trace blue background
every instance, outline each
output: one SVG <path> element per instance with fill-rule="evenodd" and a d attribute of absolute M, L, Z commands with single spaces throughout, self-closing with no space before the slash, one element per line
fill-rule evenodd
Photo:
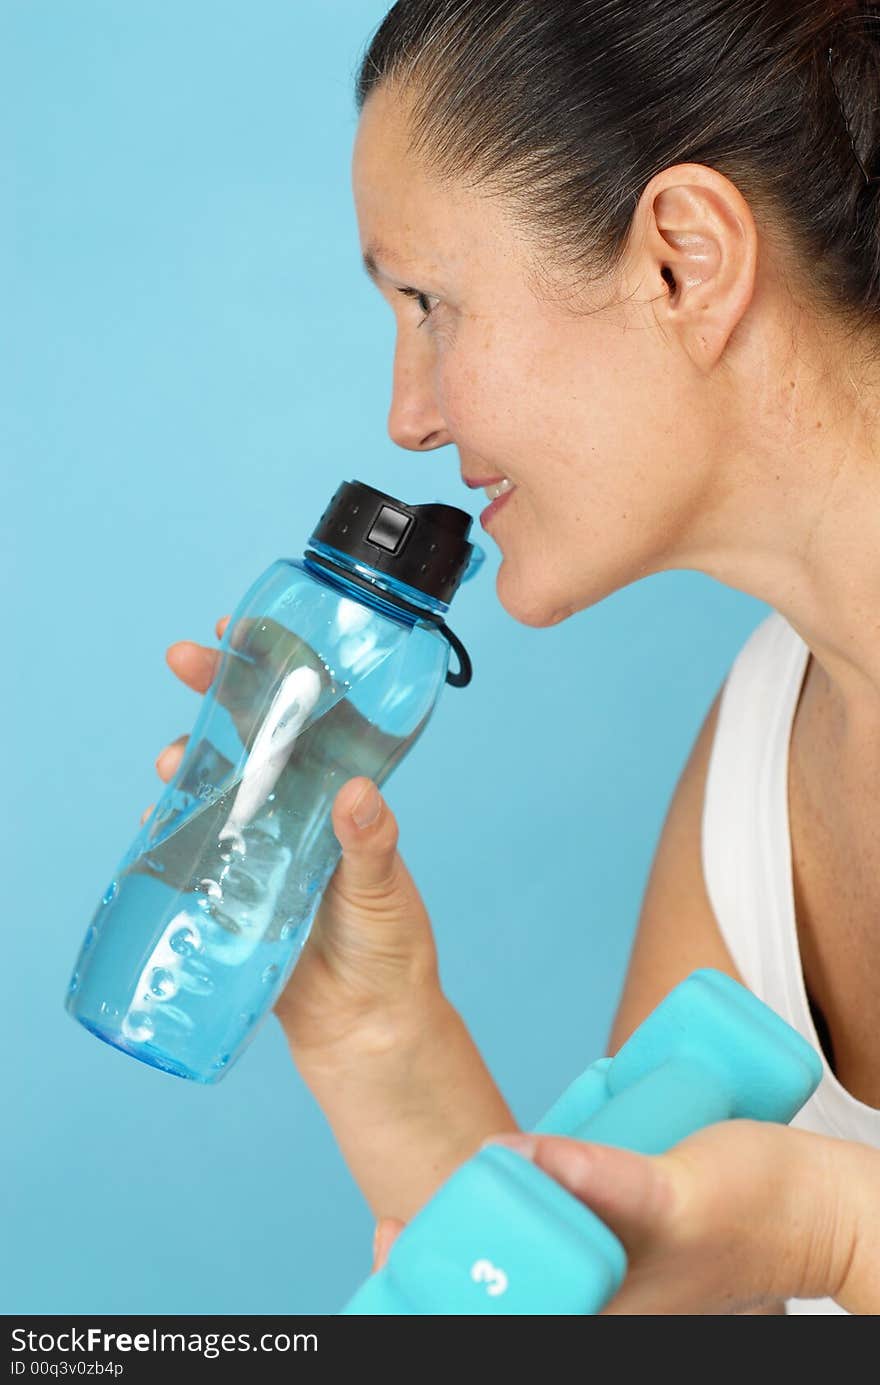
<path fill-rule="evenodd" d="M 362 273 L 350 182 L 355 63 L 387 7 L 383 0 L 261 0 L 257 3 L 5 0 L 0 8 L 0 153 L 4 202 L 0 224 L 0 401 L 5 651 L 5 947 L 3 972 L 2 1310 L 8 1313 L 335 1313 L 369 1269 L 373 1220 L 321 1112 L 292 1064 L 274 1016 L 241 1062 L 218 1087 L 200 1088 L 127 1060 L 74 1025 L 61 1008 L 73 958 L 100 894 L 160 785 L 152 762 L 162 746 L 191 727 L 200 701 L 165 666 L 164 649 L 179 637 L 212 643 L 214 622 L 275 557 L 297 555 L 338 482 L 357 476 L 414 502 L 436 499 L 478 512 L 486 501 L 462 488 L 454 448 L 421 456 L 397 449 L 387 437 L 394 317 Z M 495 599 L 496 545 L 474 524 L 488 561 L 457 597 L 452 624 L 474 655 L 475 679 L 467 691 L 446 690 L 429 731 L 385 787 L 401 828 L 401 850 L 435 921 L 443 981 L 521 1123 L 532 1124 L 585 1064 L 604 1052 L 657 835 L 696 730 L 737 649 L 767 608 L 696 573 L 673 572 L 633 586 L 551 630 L 518 626 Z"/>

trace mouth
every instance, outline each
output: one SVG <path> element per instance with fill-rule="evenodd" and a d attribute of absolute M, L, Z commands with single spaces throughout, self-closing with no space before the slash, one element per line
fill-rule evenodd
<path fill-rule="evenodd" d="M 472 489 L 483 488 L 497 484 L 506 479 L 504 476 L 499 475 L 492 477 L 477 479 L 462 476 L 462 479 L 467 487 Z"/>
<path fill-rule="evenodd" d="M 493 501 L 502 495 L 513 489 L 514 483 L 505 477 L 495 482 L 488 483 L 484 485 L 484 491 L 488 500 Z"/>
<path fill-rule="evenodd" d="M 503 482 L 486 487 L 486 493 L 490 500 L 490 504 L 482 511 L 479 517 L 480 523 L 485 530 L 489 523 L 498 512 L 507 502 L 517 487 L 505 477 Z"/>

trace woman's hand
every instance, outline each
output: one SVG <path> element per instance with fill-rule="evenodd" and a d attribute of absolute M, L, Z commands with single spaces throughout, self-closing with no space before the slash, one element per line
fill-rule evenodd
<path fill-rule="evenodd" d="M 331 809 L 333 829 L 343 853 L 324 892 L 308 938 L 287 985 L 275 1006 L 297 1067 L 328 1119 L 341 1151 L 376 1216 L 410 1217 L 491 1131 L 517 1127 L 462 1019 L 442 992 L 431 923 L 423 901 L 397 849 L 399 826 L 374 782 L 362 774 L 342 784 Z M 184 640 L 169 647 L 166 657 L 171 670 L 189 687 L 204 694 L 212 686 L 222 652 Z M 228 686 L 233 689 L 231 715 L 247 718 L 252 700 L 244 680 L 259 674 L 259 658 L 255 670 L 236 669 Z M 161 753 L 155 765 L 165 783 L 177 773 L 189 738 L 181 736 Z M 360 732 L 343 702 L 337 733 L 342 741 Z M 374 730 L 372 753 L 384 764 L 389 752 Z M 221 639 L 230 617 L 224 617 L 215 627 Z"/>
<path fill-rule="evenodd" d="M 431 922 L 420 895 L 398 851 L 398 823 L 373 781 L 362 775 L 347 781 L 338 792 L 332 808 L 333 829 L 344 853 L 324 893 L 308 939 L 289 983 L 275 1007 L 297 1062 L 331 1065 L 344 1053 L 351 1053 L 351 1043 L 380 1052 L 394 1045 L 412 1018 L 422 1019 L 440 988 Z M 222 652 L 187 640 L 170 645 L 166 657 L 171 670 L 189 687 L 204 694 L 212 684 Z M 161 779 L 167 783 L 177 773 L 189 739 L 182 735 L 161 752 L 155 764 Z M 222 639 L 229 616 L 217 622 L 216 633 Z"/>
<path fill-rule="evenodd" d="M 588 1206 L 617 1234 L 628 1254 L 628 1271 L 622 1287 L 603 1311 L 608 1315 L 730 1314 L 759 1309 L 783 1299 L 830 1297 L 853 1314 L 880 1313 L 880 1150 L 771 1123 L 737 1120 L 706 1127 L 661 1156 L 650 1156 L 564 1137 L 524 1134 L 491 1138 L 521 1152 Z M 387 1218 L 377 1225 L 373 1269 L 381 1267 L 403 1223 Z"/>

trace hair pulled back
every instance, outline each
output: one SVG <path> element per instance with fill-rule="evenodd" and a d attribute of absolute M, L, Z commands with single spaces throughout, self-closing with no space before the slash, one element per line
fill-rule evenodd
<path fill-rule="evenodd" d="M 355 94 L 358 112 L 376 86 L 387 83 L 406 91 L 412 154 L 425 160 L 434 175 L 500 196 L 549 261 L 578 283 L 613 273 L 625 249 L 634 209 L 649 179 L 668 166 L 689 161 L 710 166 L 727 176 L 745 197 L 764 232 L 781 238 L 794 255 L 795 275 L 815 306 L 835 313 L 856 329 L 880 329 L 880 5 L 828 0 L 539 0 L 398 0 L 375 31 L 358 69 Z"/>

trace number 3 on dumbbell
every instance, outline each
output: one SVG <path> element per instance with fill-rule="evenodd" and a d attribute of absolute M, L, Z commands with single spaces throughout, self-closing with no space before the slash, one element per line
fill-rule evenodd
<path fill-rule="evenodd" d="M 486 1293 L 493 1297 L 503 1294 L 508 1286 L 508 1279 L 504 1270 L 496 1267 L 488 1259 L 477 1259 L 471 1268 L 471 1278 L 477 1283 L 486 1283 Z"/>

